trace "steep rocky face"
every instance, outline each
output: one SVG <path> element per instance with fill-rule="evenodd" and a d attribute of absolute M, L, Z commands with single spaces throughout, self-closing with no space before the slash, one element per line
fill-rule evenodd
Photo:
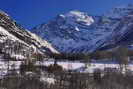
<path fill-rule="evenodd" d="M 6 54 L 10 56 L 10 57 L 15 56 L 19 57 L 19 59 L 24 58 L 33 53 L 42 53 L 46 54 L 51 53 L 58 53 L 47 41 L 43 40 L 34 34 L 28 31 L 23 28 L 10 18 L 10 16 L 9 16 L 5 13 L 1 11 L 0 12 L 0 54 Z"/>
<path fill-rule="evenodd" d="M 99 44 L 100 44 L 104 41 L 102 39 L 104 38 L 111 33 L 115 26 L 118 21 L 119 23 L 119 20 L 117 19 L 109 18 L 105 16 L 90 16 L 86 13 L 78 11 L 71 11 L 68 13 L 59 15 L 55 18 L 47 23 L 48 24 L 43 24 L 36 27 L 31 30 L 35 33 L 44 39 L 48 41 L 61 52 L 68 52 L 74 53 L 87 52 L 94 51 Z"/>

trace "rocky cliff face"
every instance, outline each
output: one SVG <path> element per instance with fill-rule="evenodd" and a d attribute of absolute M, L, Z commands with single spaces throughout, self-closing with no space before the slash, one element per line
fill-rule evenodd
<path fill-rule="evenodd" d="M 10 57 L 19 57 L 19 59 L 22 59 L 33 53 L 40 53 L 44 54 L 53 53 L 57 53 L 57 52 L 47 41 L 43 40 L 34 34 L 23 28 L 19 25 L 13 20 L 11 19 L 9 15 L 8 15 L 2 11 L 0 11 L 0 54 L 5 54 L 9 56 Z"/>

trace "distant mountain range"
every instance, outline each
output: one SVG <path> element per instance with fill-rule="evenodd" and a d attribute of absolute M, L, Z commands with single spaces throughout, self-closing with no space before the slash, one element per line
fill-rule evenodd
<path fill-rule="evenodd" d="M 71 11 L 67 13 L 58 15 L 58 16 L 48 22 L 49 23 L 38 25 L 38 26 L 33 28 L 31 31 L 50 43 L 60 52 L 67 53 L 80 53 L 93 52 L 97 50 L 109 49 L 115 47 L 119 45 L 127 45 L 132 44 L 133 38 L 133 28 L 133 23 L 132 25 L 133 19 L 133 5 L 130 4 L 126 6 L 121 6 L 114 8 L 100 16 L 91 16 L 86 13 L 78 11 Z"/>

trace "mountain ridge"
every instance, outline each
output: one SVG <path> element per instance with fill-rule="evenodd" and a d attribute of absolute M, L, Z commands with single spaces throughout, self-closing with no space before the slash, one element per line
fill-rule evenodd
<path fill-rule="evenodd" d="M 93 52 L 97 50 L 107 46 L 107 45 L 112 45 L 113 48 L 114 47 L 119 44 L 113 39 L 118 38 L 119 35 L 116 35 L 120 33 L 121 36 L 120 39 L 118 40 L 122 39 L 121 37 L 125 37 L 123 36 L 127 34 L 122 34 L 122 29 L 123 25 L 127 26 L 126 25 L 126 23 L 122 24 L 119 23 L 123 23 L 123 18 L 127 18 L 125 17 L 133 14 L 129 14 L 133 12 L 133 5 L 131 4 L 129 4 L 125 6 L 121 6 L 114 8 L 108 12 L 100 16 L 91 16 L 86 13 L 78 11 L 71 11 L 67 13 L 58 15 L 58 16 L 51 20 L 47 23 L 33 28 L 31 31 L 49 42 L 57 49 L 61 52 L 66 53 L 80 53 Z M 110 41 L 114 41 L 114 45 L 112 42 Z M 110 46 L 107 48 L 111 47 L 112 46 Z"/>
<path fill-rule="evenodd" d="M 49 42 L 57 49 L 59 49 L 60 52 L 74 53 L 78 53 L 83 52 L 83 53 L 87 52 L 92 51 L 94 50 L 92 46 L 96 44 L 97 44 L 98 40 L 101 39 L 104 33 L 109 34 L 112 32 L 107 29 L 113 28 L 109 25 L 115 25 L 115 23 L 119 20 L 112 20 L 109 18 L 108 18 L 101 16 L 92 16 L 86 15 L 88 14 L 83 12 L 77 11 L 71 11 L 67 13 L 63 15 L 64 14 L 59 15 L 52 20 L 45 24 L 43 24 L 32 29 L 31 31 L 36 34 L 38 35 Z M 76 17 L 75 15 L 76 12 Z"/>
<path fill-rule="evenodd" d="M 19 55 L 23 56 L 24 59 L 24 56 L 31 55 L 33 53 L 39 53 L 49 55 L 47 54 L 54 53 L 58 53 L 58 51 L 53 48 L 47 41 L 43 40 L 39 37 L 36 35 L 25 29 L 21 26 L 17 24 L 17 22 L 13 20 L 10 16 L 5 13 L 6 12 L 1 11 L 0 14 L 0 46 L 1 44 L 0 50 L 1 48 L 1 53 L 9 54 L 10 56 L 15 55 Z"/>

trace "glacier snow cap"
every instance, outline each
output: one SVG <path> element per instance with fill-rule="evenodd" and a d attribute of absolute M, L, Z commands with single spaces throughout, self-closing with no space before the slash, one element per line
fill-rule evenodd
<path fill-rule="evenodd" d="M 94 24 L 94 20 L 90 15 L 89 17 L 87 13 L 86 13 L 74 10 L 75 11 L 70 11 L 70 12 L 63 15 L 61 14 L 60 16 L 64 18 L 66 18 L 67 22 L 67 23 L 72 24 L 77 23 L 75 22 L 80 23 L 85 23 L 83 24 L 88 26 L 92 24 L 93 22 Z"/>

